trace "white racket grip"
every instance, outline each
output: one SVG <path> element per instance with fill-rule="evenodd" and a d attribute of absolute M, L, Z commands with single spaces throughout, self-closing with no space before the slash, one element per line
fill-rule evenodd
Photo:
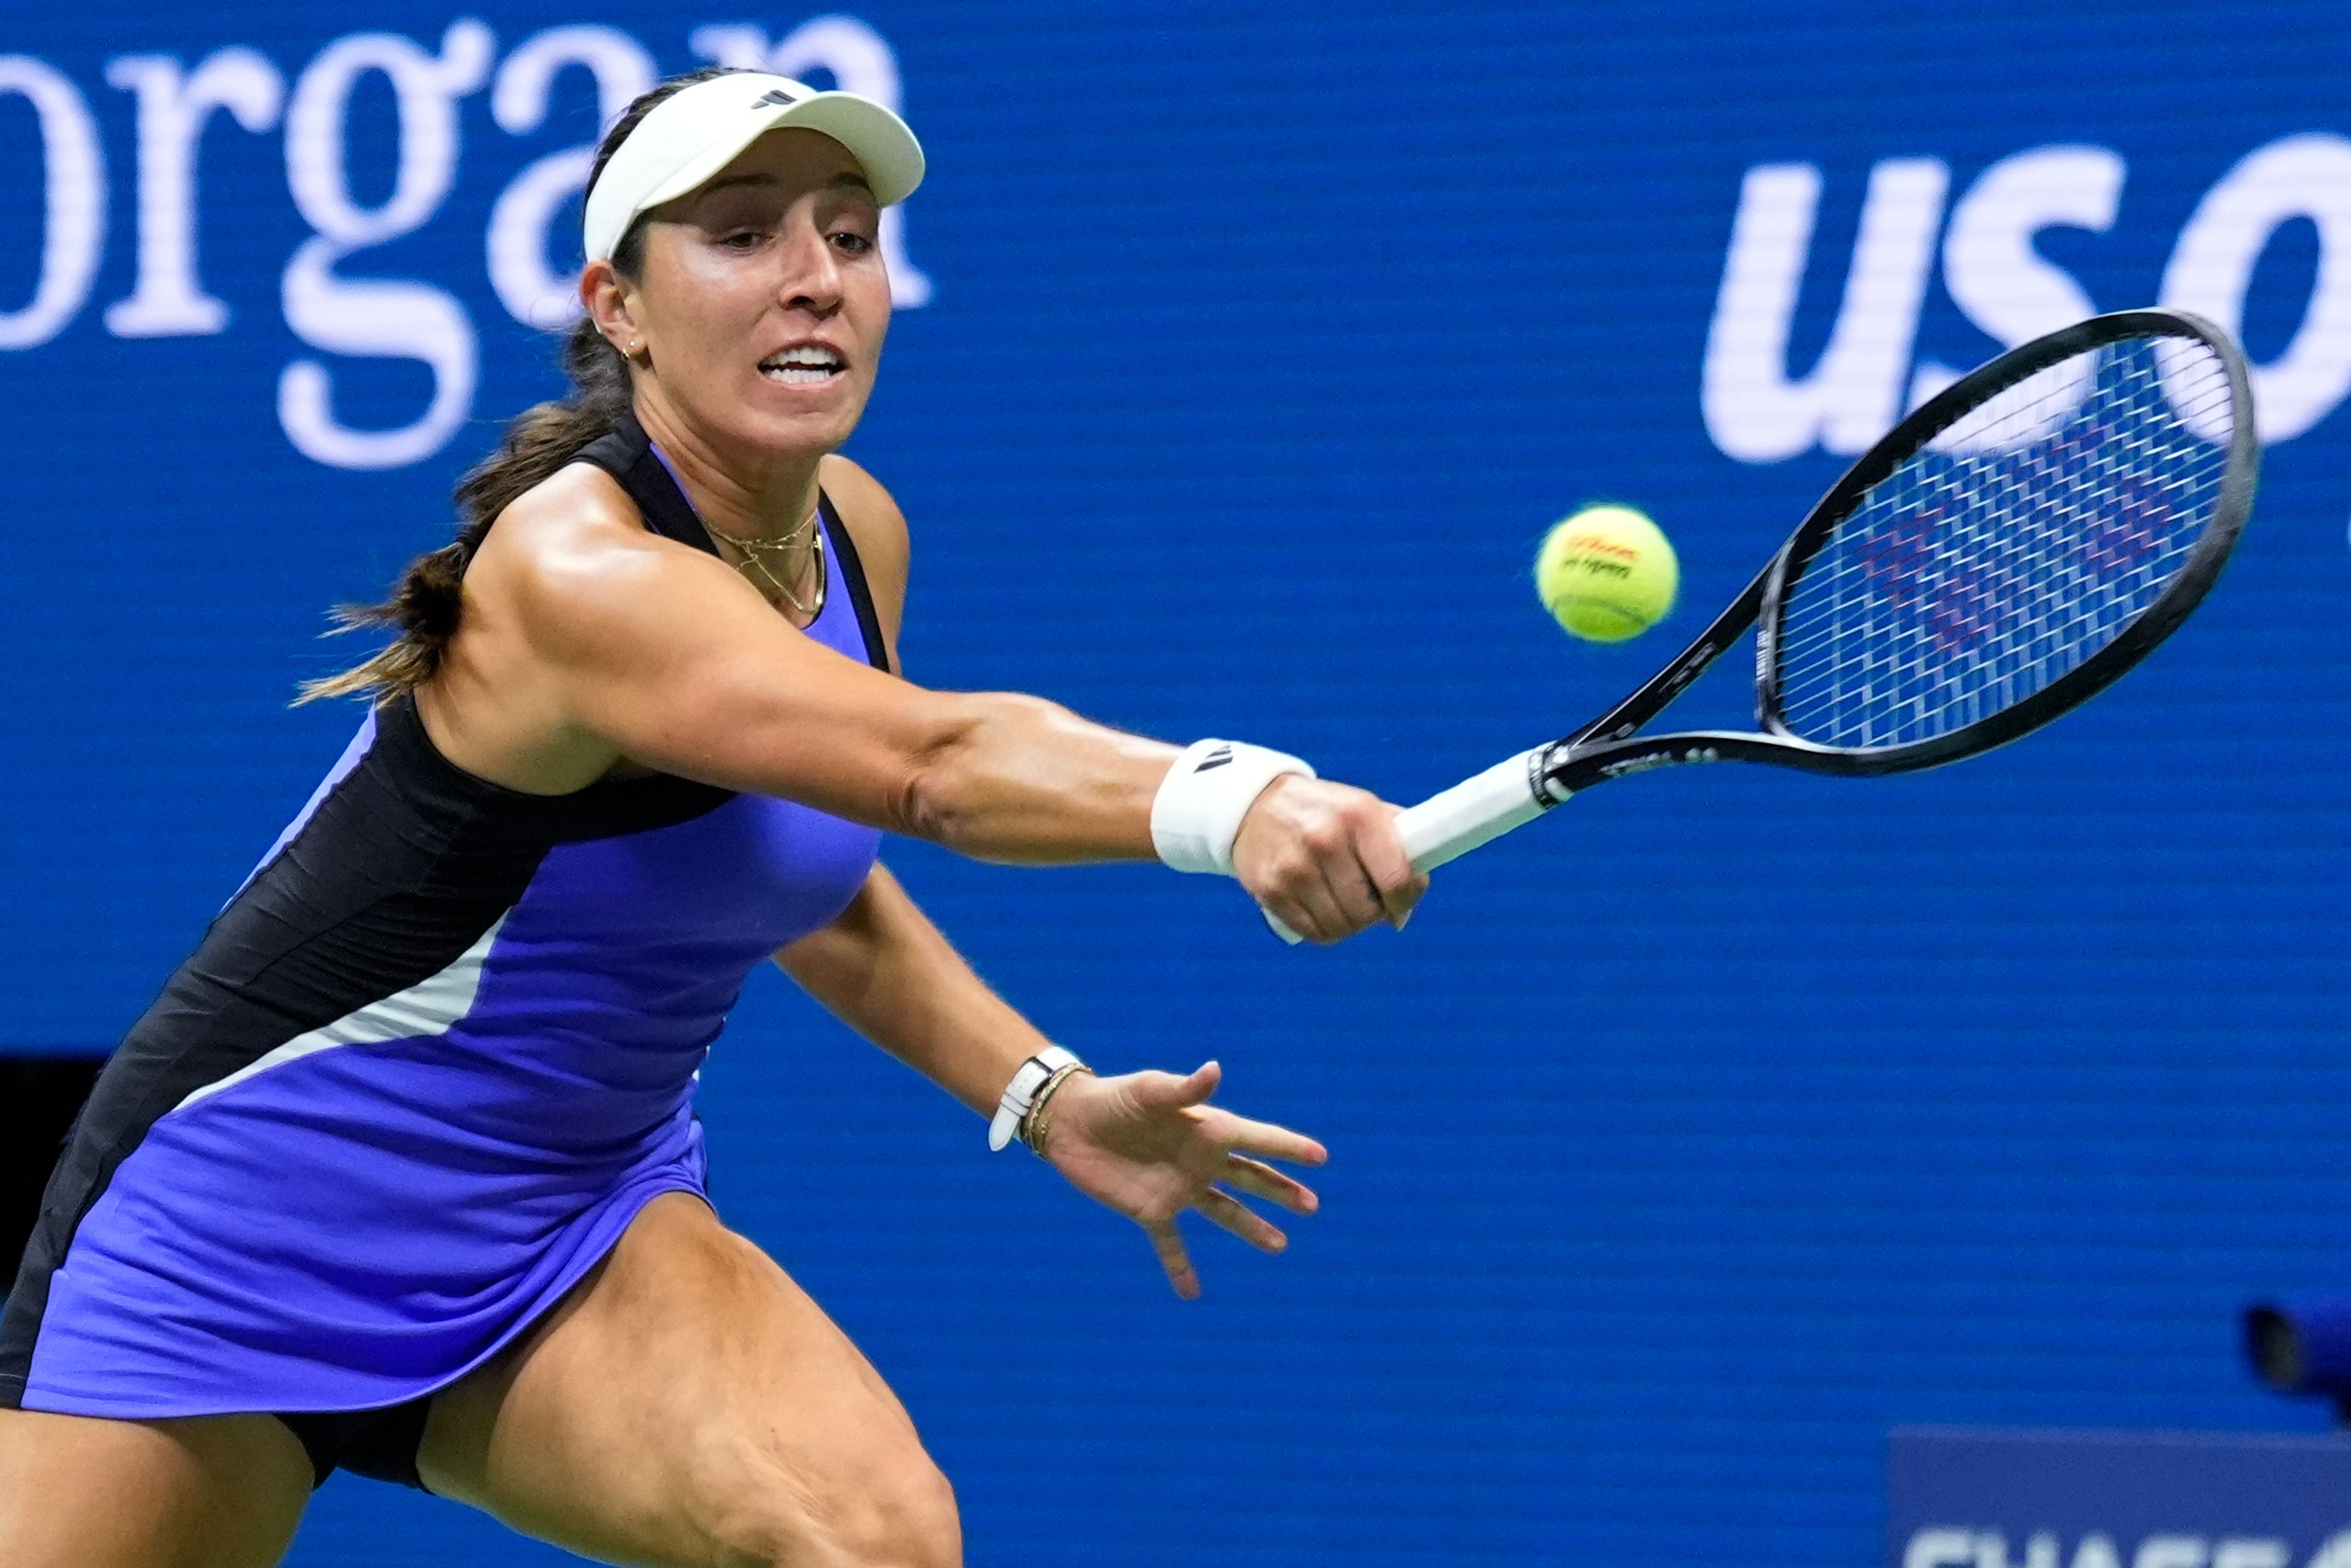
<path fill-rule="evenodd" d="M 1533 820 L 1548 808 L 1534 793 L 1531 773 L 1540 747 L 1507 759 L 1399 813 L 1395 822 L 1415 871 L 1426 873 Z M 1268 910 L 1266 922 L 1285 942 L 1295 946 L 1302 940 Z"/>
<path fill-rule="evenodd" d="M 1426 873 L 1533 820 L 1548 807 L 1534 795 L 1531 771 L 1539 748 L 1512 757 L 1401 812 L 1395 822 L 1415 870 Z"/>

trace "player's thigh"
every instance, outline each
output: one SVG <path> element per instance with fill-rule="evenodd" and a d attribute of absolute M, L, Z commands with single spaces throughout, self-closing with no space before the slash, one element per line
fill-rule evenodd
<path fill-rule="evenodd" d="M 437 1398 L 419 1460 L 431 1490 L 479 1507 L 520 1531 L 587 1555 L 636 1564 L 790 1563 L 796 1568 L 950 1568 L 960 1562 L 960 1537 L 952 1495 L 894 1396 L 836 1324 L 758 1248 L 726 1230 L 698 1199 L 674 1193 L 650 1203 L 600 1269 L 515 1350 Z"/>
<path fill-rule="evenodd" d="M 132 1422 L 0 1409 L 0 1563 L 10 1568 L 269 1568 L 283 1557 L 313 1489 L 313 1468 L 293 1434 L 272 1416 L 227 1416 L 154 1422 Z"/>

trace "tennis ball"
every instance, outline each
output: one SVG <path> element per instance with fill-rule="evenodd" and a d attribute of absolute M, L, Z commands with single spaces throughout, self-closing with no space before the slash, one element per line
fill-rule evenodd
<path fill-rule="evenodd" d="M 1672 608 L 1678 588 L 1678 563 L 1672 547 L 1657 526 L 1640 511 L 1619 504 L 1596 504 L 1583 507 L 1552 527 L 1538 551 L 1534 575 L 1540 600 L 1566 631 L 1585 640 L 1610 644 L 1630 639 L 1660 622 Z"/>

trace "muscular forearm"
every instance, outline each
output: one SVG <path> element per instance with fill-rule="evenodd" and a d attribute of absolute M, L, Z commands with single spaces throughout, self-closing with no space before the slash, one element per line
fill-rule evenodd
<path fill-rule="evenodd" d="M 663 558 L 662 571 L 720 573 L 700 596 L 683 591 L 695 582 L 638 581 L 639 593 L 602 592 L 570 609 L 573 625 L 549 659 L 562 730 L 601 771 L 614 757 L 717 786 L 797 801 L 865 824 L 926 839 L 974 858 L 1035 864 L 1156 859 L 1154 818 L 1177 748 L 1102 727 L 1036 696 L 925 691 L 799 636 L 715 562 Z M 1325 942 L 1351 935 L 1375 918 L 1399 922 L 1420 891 L 1383 804 L 1364 792 L 1290 773 L 1265 783 L 1261 773 L 1207 759 L 1192 770 L 1167 813 L 1173 864 L 1229 873 L 1291 930 Z"/>
<path fill-rule="evenodd" d="M 1150 821 L 1153 799 L 1176 753 L 1175 747 L 1092 725 L 1051 702 L 1010 694 L 981 694 L 956 697 L 948 722 L 918 761 L 908 790 L 906 831 L 977 859 L 1037 864 L 1155 857 Z"/>
<path fill-rule="evenodd" d="M 973 857 L 1030 864 L 1165 858 L 1178 869 L 1231 873 L 1287 929 L 1323 942 L 1342 939 L 1378 918 L 1399 924 L 1421 890 L 1384 804 L 1363 791 L 1301 777 L 1285 758 L 1273 777 L 1207 753 L 1162 798 L 1177 749 L 1103 727 L 1033 696 L 925 691 L 793 629 L 721 560 L 648 534 L 622 491 L 584 464 L 577 486 L 551 481 L 509 508 L 467 573 L 465 610 L 474 710 L 497 698 L 489 717 L 426 712 L 437 745 L 461 741 L 462 765 L 528 793 L 569 794 L 624 762 L 732 789 L 792 800 L 857 822 L 925 838 Z"/>
<path fill-rule="evenodd" d="M 1050 1042 L 979 978 L 884 867 L 876 866 L 857 898 L 836 922 L 778 952 L 776 961 L 813 998 L 867 1039 L 932 1079 L 971 1109 L 988 1115 L 1021 1061 Z"/>
<path fill-rule="evenodd" d="M 1047 701 L 1027 696 L 985 694 L 936 698 L 946 706 L 909 778 L 897 828 L 976 858 L 1031 864 L 1155 858 L 1162 851 L 1154 828 L 1161 792 L 1180 753 L 1173 747 L 1095 726 Z M 1265 783 L 1266 770 L 1297 766 L 1281 755 L 1227 744 L 1186 768 L 1168 818 L 1169 862 L 1183 869 L 1228 871 L 1290 930 L 1322 941 L 1337 940 L 1380 918 L 1400 926 L 1426 882 L 1415 873 L 1395 832 L 1392 809 L 1362 791 L 1285 771 Z"/>

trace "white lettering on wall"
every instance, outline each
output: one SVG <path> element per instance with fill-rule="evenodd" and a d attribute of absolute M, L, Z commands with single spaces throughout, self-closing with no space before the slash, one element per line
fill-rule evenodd
<path fill-rule="evenodd" d="M 2277 359 L 2251 370 L 2258 426 L 2265 442 L 2285 441 L 2310 430 L 2351 392 L 2351 141 L 2329 133 L 2307 133 L 2285 138 L 2258 149 L 2236 165 L 2209 192 L 2185 225 L 2163 277 L 2160 297 L 2165 304 L 2203 314 L 2234 334 L 2241 329 L 2245 299 L 2255 266 L 2278 227 L 2293 219 L 2308 218 L 2317 225 L 2320 247 L 2316 282 L 2295 335 Z"/>
<path fill-rule="evenodd" d="M 33 298 L 17 310 L 0 312 L 0 349 L 25 349 L 44 343 L 60 332 L 87 301 L 103 254 L 108 202 L 104 163 L 97 125 L 81 93 L 68 78 L 38 58 L 0 55 L 0 94 L 25 97 L 36 112 L 44 150 L 45 208 L 40 267 Z"/>
<path fill-rule="evenodd" d="M 1902 1568 L 2058 1568 L 2063 1560 L 2063 1537 L 2048 1531 L 2035 1531 L 2028 1539 L 2022 1557 L 2011 1557 L 2006 1538 L 2001 1532 L 1935 1524 L 1915 1531 L 1903 1548 Z M 2293 1554 L 2287 1541 L 2273 1537 L 2229 1537 L 2214 1542 L 2201 1536 L 2159 1532 L 2144 1537 L 2127 1559 L 2130 1568 L 2290 1568 Z M 2093 1531 L 2079 1538 L 2069 1568 L 2123 1568 L 2126 1559 L 2109 1534 Z M 2351 1568 L 2351 1533 L 2335 1536 L 2311 1555 L 2304 1568 Z"/>
<path fill-rule="evenodd" d="M 762 26 L 745 24 L 715 24 L 696 27 L 688 36 L 689 49 L 698 57 L 709 63 L 735 69 L 768 70 L 768 32 Z"/>
<path fill-rule="evenodd" d="M 1946 1527 L 1922 1529 L 1912 1535 L 1904 1551 L 1903 1568 L 1974 1568 L 1974 1535 L 1970 1530 Z"/>
<path fill-rule="evenodd" d="M 266 58 L 248 48 L 232 47 L 215 51 L 189 74 L 176 58 L 161 55 L 126 55 L 108 62 L 108 81 L 138 96 L 138 266 L 133 293 L 108 308 L 103 319 L 109 330 L 121 338 L 213 334 L 224 330 L 231 316 L 227 304 L 204 291 L 197 272 L 197 153 L 207 120 L 224 108 L 248 133 L 267 131 L 277 124 L 285 94 L 284 76 Z"/>
<path fill-rule="evenodd" d="M 2211 1568 L 2288 1568 L 2291 1554 L 2287 1542 L 2277 1539 L 2232 1539 L 2219 1542 L 2211 1555 Z"/>
<path fill-rule="evenodd" d="M 2208 1543 L 2203 1538 L 2185 1535 L 2163 1534 L 2151 1536 L 2142 1542 L 2132 1561 L 2134 1568 L 2208 1568 Z"/>
<path fill-rule="evenodd" d="M 540 158 L 528 167 L 503 191 L 493 209 L 486 238 L 487 271 L 494 288 L 507 312 L 524 324 L 551 329 L 565 327 L 581 313 L 578 291 L 579 226 L 576 215 L 560 235 L 564 263 L 549 264 L 551 226 L 584 188 L 597 149 L 592 141 Z M 539 129 L 547 120 L 553 80 L 566 67 L 585 67 L 596 82 L 600 129 L 615 121 L 632 100 L 654 86 L 658 72 L 649 54 L 630 36 L 603 26 L 569 26 L 548 29 L 529 38 L 501 64 L 491 94 L 492 115 L 501 129 L 518 136 Z"/>
<path fill-rule="evenodd" d="M 1780 461 L 1818 444 L 1834 454 L 1859 454 L 1886 430 L 1899 413 L 1921 304 L 1928 280 L 1949 177 L 1945 164 L 1930 158 L 1881 161 L 1871 172 L 1851 265 L 1827 345 L 1809 374 L 1794 379 L 1786 364 L 1790 336 L 1809 256 L 1822 185 L 1822 173 L 1811 164 L 1759 165 L 1746 175 L 1703 362 L 1700 402 L 1708 433 L 1724 454 L 1749 462 Z"/>
<path fill-rule="evenodd" d="M 336 418 L 330 371 L 315 360 L 296 361 L 281 375 L 277 402 L 281 425 L 297 449 L 324 464 L 358 470 L 402 466 L 435 454 L 461 426 L 471 409 L 476 370 L 475 333 L 464 307 L 452 294 L 421 282 L 343 278 L 335 267 L 355 253 L 413 232 L 431 218 L 451 189 L 460 149 L 455 99 L 478 89 L 487 76 L 495 43 L 487 26 L 466 17 L 447 27 L 438 57 L 397 34 L 368 33 L 340 38 L 314 59 L 297 83 L 287 116 L 287 162 L 295 204 L 316 234 L 298 250 L 283 277 L 281 293 L 287 326 L 310 347 L 340 355 L 419 360 L 432 371 L 434 390 L 426 411 L 410 424 L 388 430 L 352 429 Z M 389 78 L 397 104 L 400 151 L 392 192 L 380 206 L 363 207 L 351 197 L 346 164 L 346 125 L 352 89 L 371 70 Z"/>
<path fill-rule="evenodd" d="M 2056 1537 L 2043 1531 L 2030 1536 L 2022 1558 L 2012 1559 L 2008 1555 L 2006 1539 L 1998 1532 L 1982 1532 L 1975 1537 L 1972 1568 L 2059 1568 L 2059 1543 Z"/>
<path fill-rule="evenodd" d="M 688 39 L 694 53 L 713 63 L 739 68 L 767 70 L 797 79 L 815 71 L 830 73 L 837 89 L 874 99 L 896 112 L 903 110 L 902 78 L 894 50 L 875 30 L 853 16 L 822 16 L 804 23 L 770 47 L 764 29 L 737 23 L 696 27 Z M 894 206 L 883 211 L 878 236 L 895 306 L 910 308 L 926 305 L 934 295 L 933 282 L 906 256 L 904 207 Z"/>
<path fill-rule="evenodd" d="M 1785 361 L 1790 330 L 1810 255 L 1823 176 L 1812 164 L 1761 164 L 1745 174 L 1701 372 L 1700 403 L 1709 435 L 1724 455 L 1747 462 L 1774 462 L 1815 448 L 1847 456 L 1865 449 L 1905 406 L 1915 407 L 1958 378 L 1959 371 L 1930 360 L 1907 366 L 1932 267 L 1923 260 L 1940 225 L 1940 165 L 1928 160 L 1886 160 L 1873 170 L 1851 267 L 1827 349 L 1808 375 L 1795 379 Z M 2162 304 L 2199 313 L 2238 334 L 2257 266 L 2283 225 L 2308 219 L 2319 234 L 2318 275 L 2292 340 L 2273 361 L 2252 369 L 2260 436 L 2272 444 L 2306 434 L 2351 396 L 2351 139 L 2310 131 L 2283 138 L 2247 155 L 2205 194 L 2178 237 L 2156 294 Z M 2076 278 L 2036 251 L 2035 236 L 2054 226 L 2109 234 L 2116 223 L 2127 168 L 2118 153 L 2094 145 L 2031 148 L 1989 166 L 1952 206 L 1940 253 L 1943 287 L 1966 318 L 2002 346 L 2014 346 L 2097 310 Z M 1907 394 L 1898 407 L 1886 397 L 1888 382 L 1908 374 Z"/>
<path fill-rule="evenodd" d="M 2074 277 L 2036 252 L 2033 238 L 2043 229 L 2064 225 L 2104 234 L 2114 225 L 2126 177 L 2125 161 L 2109 150 L 2088 146 L 2051 146 L 2021 152 L 1996 162 L 1977 178 L 1953 208 L 1941 252 L 1945 288 L 1970 321 L 2003 347 L 2014 347 L 2095 313 L 2096 308 Z M 1958 379 L 1963 371 L 1929 361 L 1920 363 L 1912 378 L 1908 404 L 1914 408 Z"/>
<path fill-rule="evenodd" d="M 279 282 L 287 326 L 319 356 L 293 361 L 279 376 L 277 415 L 290 444 L 315 462 L 372 469 L 419 462 L 440 451 L 471 415 L 480 353 L 474 323 L 456 294 L 421 280 L 346 277 L 343 267 L 363 252 L 420 230 L 441 211 L 455 183 L 462 153 L 457 102 L 490 82 L 496 39 L 481 21 L 463 17 L 446 28 L 437 53 L 398 35 L 368 31 L 333 40 L 287 88 L 287 72 L 254 48 L 226 46 L 189 67 L 177 56 L 135 51 L 109 60 L 104 77 L 136 106 L 137 264 L 130 292 L 104 310 L 105 329 L 122 338 L 219 334 L 231 325 L 231 306 L 204 286 L 200 162 L 206 131 L 222 110 L 248 133 L 281 127 L 290 194 L 314 233 L 292 256 Z M 0 56 L 0 96 L 23 98 L 35 113 L 44 158 L 39 271 L 30 298 L 0 314 L 0 350 L 35 349 L 58 337 L 87 306 L 105 254 L 110 193 L 99 129 L 81 89 L 49 64 L 26 55 Z M 577 316 L 573 208 L 594 154 L 590 143 L 539 156 L 510 181 L 493 204 L 483 247 L 488 281 L 502 308 L 526 324 L 557 329 Z M 652 54 L 630 34 L 604 26 L 559 26 L 532 35 L 499 64 L 488 107 L 500 129 L 518 136 L 545 129 L 559 78 L 576 66 L 594 78 L 600 120 L 608 122 L 659 78 Z M 900 109 L 904 91 L 895 50 L 857 17 L 826 14 L 777 38 L 757 25 L 695 27 L 690 44 L 702 57 L 799 76 L 829 74 L 834 85 Z M 332 356 L 413 361 L 431 371 L 433 392 L 417 418 L 390 429 L 362 428 L 338 413 Z M 353 87 L 373 72 L 390 84 L 397 109 L 398 149 L 392 193 L 380 204 L 361 206 L 350 193 L 346 141 Z M 934 284 L 906 256 L 904 211 L 884 212 L 880 238 L 898 307 L 927 304 Z M 33 214 L 10 214 L 29 237 Z"/>

